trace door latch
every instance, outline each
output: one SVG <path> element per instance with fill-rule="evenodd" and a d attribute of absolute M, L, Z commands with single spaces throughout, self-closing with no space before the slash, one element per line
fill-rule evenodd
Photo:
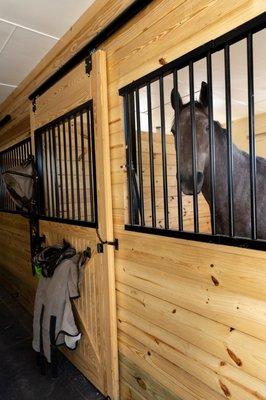
<path fill-rule="evenodd" d="M 103 241 L 99 233 L 97 228 L 96 231 L 96 232 L 100 242 L 98 243 L 97 244 L 97 252 L 100 253 L 104 253 L 104 246 L 105 244 L 114 246 L 115 250 L 119 250 L 119 244 L 118 239 L 116 239 L 113 241 Z"/>

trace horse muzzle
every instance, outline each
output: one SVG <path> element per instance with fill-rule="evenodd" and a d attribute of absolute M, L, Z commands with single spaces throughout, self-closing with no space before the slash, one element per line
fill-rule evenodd
<path fill-rule="evenodd" d="M 186 178 L 185 177 L 181 175 L 181 188 L 182 192 L 186 195 L 193 195 L 194 193 L 194 186 L 193 181 L 194 183 L 193 176 Z M 202 172 L 197 172 L 196 179 L 196 193 L 198 194 L 201 192 L 204 178 L 204 176 Z"/>

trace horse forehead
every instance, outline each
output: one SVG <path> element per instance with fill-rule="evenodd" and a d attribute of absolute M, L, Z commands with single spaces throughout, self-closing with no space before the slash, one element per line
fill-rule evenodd
<path fill-rule="evenodd" d="M 180 120 L 181 124 L 183 122 L 187 124 L 189 122 L 190 124 L 191 118 L 191 111 L 189 106 L 188 106 L 181 111 L 180 116 Z M 195 118 L 196 122 L 203 123 L 207 118 L 207 117 L 201 109 L 195 108 Z"/>

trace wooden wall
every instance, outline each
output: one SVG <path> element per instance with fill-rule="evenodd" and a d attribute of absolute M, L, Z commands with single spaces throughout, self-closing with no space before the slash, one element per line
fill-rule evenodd
<path fill-rule="evenodd" d="M 28 220 L 20 215 L 1 212 L 0 215 L 0 279 L 14 294 L 19 300 L 29 311 L 33 312 L 33 306 L 34 294 L 36 287 L 36 281 L 32 275 L 31 264 L 29 227 Z"/>
<path fill-rule="evenodd" d="M 158 67 L 162 62 L 168 62 L 252 18 L 266 10 L 263 2 L 252 0 L 238 0 L 233 2 L 228 0 L 153 0 L 155 1 L 102 46 L 107 54 L 109 111 L 114 232 L 119 241 L 119 249 L 115 257 L 118 312 L 118 327 L 121 400 L 221 400 L 227 398 L 235 400 L 266 400 L 266 293 L 265 289 L 266 271 L 266 256 L 264 252 L 201 243 L 129 232 L 123 229 L 126 218 L 126 175 L 123 168 L 125 161 L 122 100 L 118 95 L 119 88 Z M 1 226 L 5 223 L 1 218 Z"/>
<path fill-rule="evenodd" d="M 109 89 L 109 116 L 111 155 L 113 209 L 115 236 L 119 239 L 120 247 L 115 259 L 118 312 L 118 332 L 120 367 L 121 399 L 128 400 L 180 399 L 184 400 L 215 399 L 257 400 L 266 398 L 265 365 L 266 352 L 265 331 L 265 304 L 266 255 L 261 252 L 166 238 L 124 231 L 126 216 L 126 175 L 123 169 L 125 162 L 125 146 L 123 128 L 122 100 L 117 93 L 119 88 L 158 67 L 162 61 L 167 62 L 250 19 L 264 10 L 262 3 L 253 1 L 169 1 L 156 1 L 103 46 L 107 53 Z"/>
<path fill-rule="evenodd" d="M 255 116 L 255 121 L 256 153 L 258 156 L 266 158 L 266 113 L 260 113 Z M 233 122 L 233 139 L 235 144 L 240 148 L 248 152 L 249 152 L 249 145 L 248 122 L 247 118 L 243 118 Z"/>

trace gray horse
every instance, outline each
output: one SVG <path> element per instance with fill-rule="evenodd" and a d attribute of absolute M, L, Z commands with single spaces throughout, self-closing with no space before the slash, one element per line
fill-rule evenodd
<path fill-rule="evenodd" d="M 250 158 L 248 154 L 238 148 L 233 143 L 233 171 L 232 175 L 233 181 L 233 194 L 234 224 L 235 236 L 243 237 L 247 238 L 251 237 L 251 211 L 250 188 Z M 206 83 L 202 81 L 199 102 L 195 101 L 195 115 L 197 162 L 196 169 L 197 193 L 202 192 L 204 197 L 211 207 L 211 190 L 210 169 L 208 111 L 208 87 Z M 227 131 L 221 127 L 220 122 L 214 122 L 214 135 L 216 164 L 214 176 L 215 186 L 216 224 L 216 229 L 218 234 L 229 235 L 229 229 L 228 171 L 227 152 Z M 190 103 L 184 104 L 183 103 L 179 93 L 175 93 L 173 88 L 171 95 L 171 99 L 172 107 L 179 110 L 180 150 L 180 179 L 181 189 L 184 194 L 193 195 L 192 137 L 191 128 Z M 259 239 L 266 239 L 266 160 L 257 156 L 256 161 L 257 174 L 256 181 L 257 188 L 256 192 L 257 200 L 257 234 Z M 176 139 L 175 125 L 173 123 L 172 132 Z"/>

